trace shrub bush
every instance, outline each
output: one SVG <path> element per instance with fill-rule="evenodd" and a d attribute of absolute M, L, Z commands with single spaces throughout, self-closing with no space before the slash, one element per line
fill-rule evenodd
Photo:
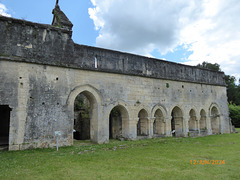
<path fill-rule="evenodd" d="M 236 127 L 240 127 L 240 106 L 238 106 L 233 104 L 229 104 L 229 107 L 230 117 L 232 121 L 232 124 Z"/>

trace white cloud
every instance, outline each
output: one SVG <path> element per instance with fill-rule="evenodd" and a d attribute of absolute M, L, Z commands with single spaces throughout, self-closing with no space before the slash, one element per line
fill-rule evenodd
<path fill-rule="evenodd" d="M 217 63 L 221 65 L 221 69 L 227 74 L 231 74 L 236 76 L 240 78 L 240 30 L 240 1 L 236 0 L 231 0 L 227 1 L 221 0 L 212 0 L 210 1 L 204 1 L 205 10 L 202 13 L 201 17 L 188 25 L 182 29 L 181 34 L 181 42 L 190 45 L 188 49 L 194 52 L 188 58 L 187 64 L 194 65 L 203 61 L 207 61 L 211 63 Z"/>
<path fill-rule="evenodd" d="M 10 17 L 12 16 L 8 13 L 7 14 L 7 9 L 5 5 L 0 3 L 0 15 Z"/>
<path fill-rule="evenodd" d="M 96 40 L 97 46 L 124 51 L 150 56 L 152 51 L 157 49 L 163 55 L 168 52 L 173 52 L 178 46 L 182 45 L 189 51 L 193 52 L 187 59 L 186 64 L 195 65 L 204 61 L 220 64 L 222 69 L 227 74 L 231 74 L 240 77 L 240 25 L 240 0 L 190 0 L 140 0 L 92 0 L 94 7 L 89 9 L 89 13 L 94 22 L 96 30 L 99 30 L 99 35 Z"/>

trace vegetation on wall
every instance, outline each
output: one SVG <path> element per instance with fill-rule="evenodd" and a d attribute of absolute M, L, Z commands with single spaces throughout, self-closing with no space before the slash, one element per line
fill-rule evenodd
<path fill-rule="evenodd" d="M 84 96 L 84 95 L 80 93 L 76 98 L 74 104 L 74 111 L 81 113 L 82 118 L 89 118 L 90 116 L 90 103 L 86 96 Z"/>
<path fill-rule="evenodd" d="M 227 75 L 225 75 L 225 80 L 227 88 L 227 93 L 228 101 L 229 105 L 230 117 L 232 120 L 232 124 L 236 126 L 236 127 L 240 127 L 240 78 L 237 85 L 236 83 L 237 79 L 233 76 Z M 197 66 L 203 68 L 209 69 L 217 71 L 221 71 L 220 66 L 220 65 L 216 63 L 214 64 L 209 63 L 204 61 L 202 64 L 198 64 Z"/>

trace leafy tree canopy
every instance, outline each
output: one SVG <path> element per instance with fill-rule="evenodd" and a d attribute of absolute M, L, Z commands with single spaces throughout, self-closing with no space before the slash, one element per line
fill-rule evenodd
<path fill-rule="evenodd" d="M 219 64 L 215 63 L 216 64 L 209 63 L 205 61 L 201 64 L 199 64 L 196 66 L 203 68 L 217 71 L 221 71 L 220 66 Z"/>

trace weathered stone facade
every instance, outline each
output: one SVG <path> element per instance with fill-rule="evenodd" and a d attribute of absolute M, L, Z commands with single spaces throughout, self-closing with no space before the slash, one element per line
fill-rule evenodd
<path fill-rule="evenodd" d="M 75 44 L 71 38 L 72 33 L 71 28 L 47 25 L 39 24 L 17 19 L 0 16 L 0 114 L 2 124 L 10 129 L 0 130 L 6 134 L 1 137 L 7 138 L 10 150 L 19 150 L 31 148 L 56 146 L 56 140 L 55 131 L 61 131 L 60 145 L 71 145 L 73 141 L 74 113 L 74 101 L 78 94 L 82 93 L 90 102 L 90 138 L 93 142 L 102 143 L 107 143 L 110 137 L 120 136 L 126 139 L 136 139 L 150 137 L 177 136 L 198 136 L 230 132 L 230 125 L 225 83 L 223 73 L 146 57 L 93 47 Z M 110 121 L 110 113 L 115 106 L 122 116 Z M 117 123 L 117 119 L 122 122 Z M 116 125 L 116 127 L 108 127 Z"/>

